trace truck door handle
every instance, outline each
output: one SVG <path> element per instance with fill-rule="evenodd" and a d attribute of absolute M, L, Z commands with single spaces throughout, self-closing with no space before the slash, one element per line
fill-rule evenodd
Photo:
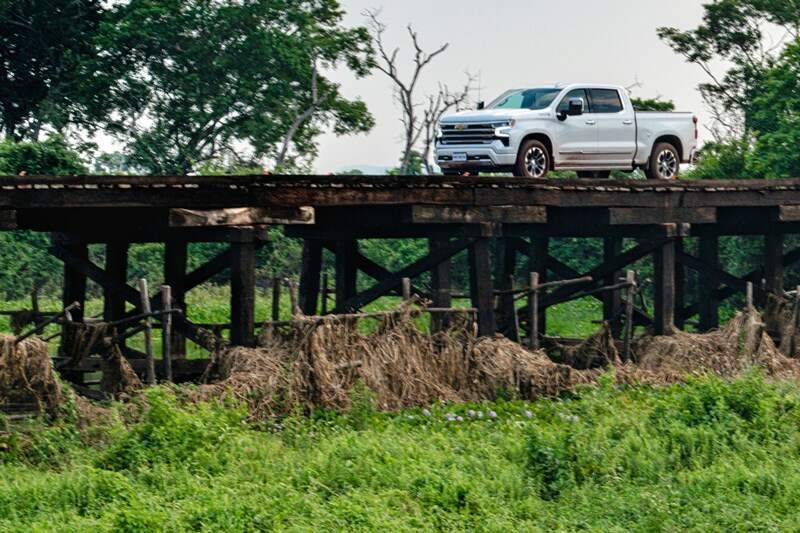
<path fill-rule="evenodd" d="M 632 125 L 633 123 L 633 121 L 631 120 L 624 120 L 623 123 L 625 125 Z"/>
<path fill-rule="evenodd" d="M 596 123 L 596 121 L 594 120 L 588 120 L 584 123 L 587 125 L 595 125 Z"/>

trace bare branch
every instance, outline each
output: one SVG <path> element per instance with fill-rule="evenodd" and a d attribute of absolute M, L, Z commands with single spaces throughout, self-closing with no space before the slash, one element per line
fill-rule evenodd
<path fill-rule="evenodd" d="M 319 95 L 318 84 L 318 67 L 316 59 L 314 59 L 311 75 L 311 100 L 307 108 L 296 116 L 286 134 L 280 151 L 276 159 L 276 168 L 284 165 L 288 154 L 289 148 L 296 134 L 306 121 L 308 121 L 317 110 L 321 102 Z"/>

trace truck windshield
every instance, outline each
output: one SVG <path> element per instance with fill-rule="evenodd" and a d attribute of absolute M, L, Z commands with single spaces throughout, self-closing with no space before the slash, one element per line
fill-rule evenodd
<path fill-rule="evenodd" d="M 528 109 L 537 110 L 547 108 L 561 91 L 561 89 L 551 88 L 536 88 L 530 89 L 508 91 L 490 103 L 486 108 L 489 109 Z"/>

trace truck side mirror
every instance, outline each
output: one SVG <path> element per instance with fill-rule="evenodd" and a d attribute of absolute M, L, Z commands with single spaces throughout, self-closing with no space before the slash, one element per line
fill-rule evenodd
<path fill-rule="evenodd" d="M 569 99 L 568 116 L 581 116 L 584 112 L 584 103 L 582 99 L 577 98 Z"/>
<path fill-rule="evenodd" d="M 477 103 L 477 109 L 479 110 L 483 110 L 485 107 L 485 102 L 483 101 L 481 101 Z"/>

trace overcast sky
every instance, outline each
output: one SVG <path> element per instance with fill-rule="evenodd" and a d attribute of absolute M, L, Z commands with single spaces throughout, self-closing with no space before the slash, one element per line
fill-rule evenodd
<path fill-rule="evenodd" d="M 465 70 L 481 75 L 482 98 L 488 101 L 507 89 L 559 82 L 603 82 L 628 86 L 637 81 L 643 85 L 633 92 L 642 98 L 659 96 L 675 101 L 678 110 L 696 112 L 704 122 L 708 119 L 696 86 L 706 80 L 698 67 L 687 64 L 656 36 L 656 27 L 669 26 L 687 29 L 696 27 L 703 15 L 702 0 L 572 0 L 568 2 L 544 0 L 340 0 L 347 12 L 346 25 L 359 25 L 365 22 L 362 11 L 367 8 L 382 8 L 382 19 L 389 26 L 386 36 L 387 44 L 401 46 L 401 67 L 410 67 L 409 42 L 404 28 L 409 22 L 415 27 L 425 48 L 430 51 L 446 41 L 451 47 L 424 71 L 419 96 L 435 91 L 438 81 L 455 87 L 463 83 Z M 377 120 L 375 128 L 367 135 L 337 137 L 328 134 L 320 138 L 320 152 L 315 169 L 322 174 L 360 166 L 396 166 L 401 150 L 399 111 L 392 98 L 392 84 L 380 72 L 361 80 L 340 71 L 331 76 L 342 85 L 343 94 L 351 98 L 361 96 Z"/>

